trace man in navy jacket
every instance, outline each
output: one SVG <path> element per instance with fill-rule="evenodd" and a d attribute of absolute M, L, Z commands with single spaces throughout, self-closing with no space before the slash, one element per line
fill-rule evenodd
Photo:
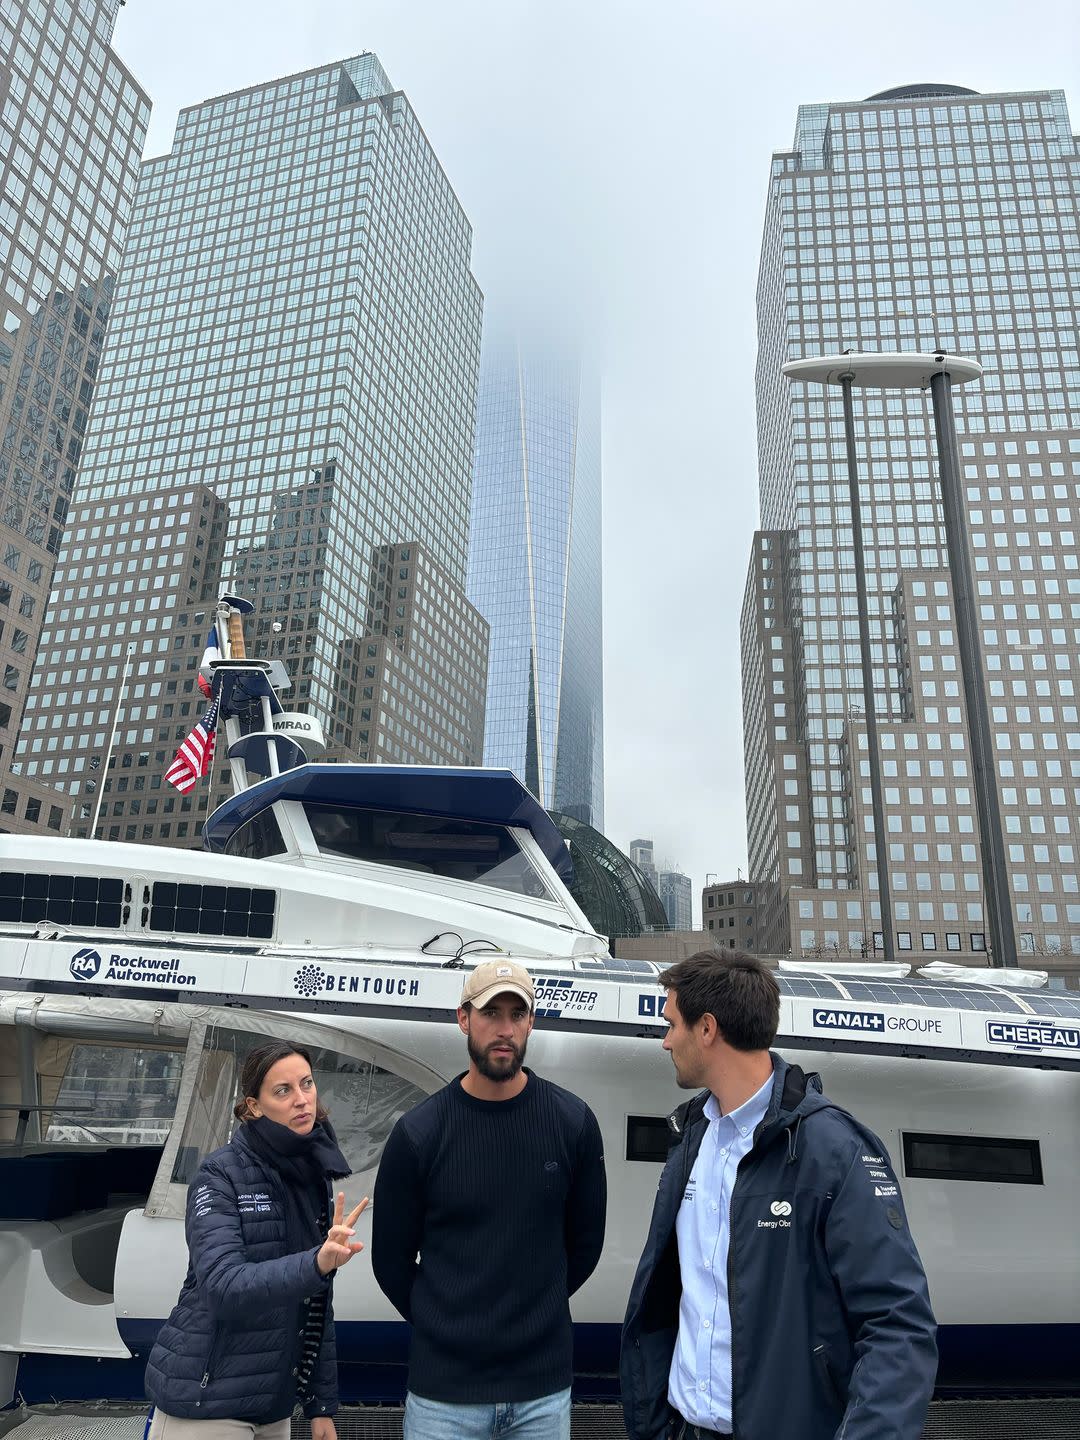
<path fill-rule="evenodd" d="M 880 1140 L 822 1094 L 819 1080 L 769 1052 L 779 1022 L 779 990 L 773 974 L 755 958 L 731 951 L 693 955 L 662 974 L 669 1049 L 680 1087 L 705 1090 L 670 1117 L 674 1139 L 658 1189 L 650 1229 L 632 1289 L 624 1327 L 620 1378 L 629 1440 L 877 1440 L 920 1440 L 936 1373 L 935 1325 L 924 1275 L 888 1156 Z"/>

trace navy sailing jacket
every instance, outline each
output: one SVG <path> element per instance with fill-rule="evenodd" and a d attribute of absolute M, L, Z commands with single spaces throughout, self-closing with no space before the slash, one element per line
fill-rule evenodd
<path fill-rule="evenodd" d="M 230 1419 L 269 1424 L 293 1414 L 308 1301 L 333 1288 L 316 1267 L 317 1246 L 299 1253 L 289 1253 L 285 1178 L 254 1151 L 241 1124 L 230 1143 L 206 1157 L 189 1189 L 186 1220 L 189 1268 L 180 1297 L 151 1350 L 146 1372 L 146 1395 L 163 1413 L 188 1420 Z M 314 1400 L 304 1406 L 307 1417 L 336 1414 L 338 1404 L 336 1355 L 331 1298 L 328 1293 L 324 1329 L 312 1388 Z M 328 1181 L 329 1212 L 333 1209 Z"/>
<path fill-rule="evenodd" d="M 733 1432 L 736 1440 L 920 1440 L 936 1375 L 935 1325 L 924 1275 L 887 1152 L 875 1136 L 821 1094 L 820 1079 L 773 1055 L 774 1083 L 769 1107 L 738 1170 L 731 1201 L 728 1279 L 732 1334 Z M 703 1114 L 707 1091 L 676 1111 L 669 1122 L 677 1134 L 659 1184 L 650 1228 L 630 1297 L 623 1333 L 621 1377 L 626 1426 L 630 1440 L 659 1440 L 669 1434 L 668 1378 L 677 1334 L 681 1288 L 676 1230 L 677 1214 L 708 1122 Z"/>

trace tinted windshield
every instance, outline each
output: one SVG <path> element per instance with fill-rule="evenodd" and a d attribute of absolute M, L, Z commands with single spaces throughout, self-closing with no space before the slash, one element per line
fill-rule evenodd
<path fill-rule="evenodd" d="M 480 822 L 398 812 L 306 803 L 304 808 L 320 852 L 471 882 L 532 897 L 551 898 L 543 879 L 506 827 Z"/>

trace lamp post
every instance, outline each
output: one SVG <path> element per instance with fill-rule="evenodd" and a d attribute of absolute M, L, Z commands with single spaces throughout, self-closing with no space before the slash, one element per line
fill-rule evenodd
<path fill-rule="evenodd" d="M 983 369 L 977 362 L 939 352 L 928 354 L 915 352 L 894 354 L 850 354 L 806 359 L 785 364 L 783 373 L 793 379 L 842 386 L 855 548 L 863 682 L 881 914 L 887 958 L 891 958 L 891 918 L 885 854 L 884 827 L 869 646 L 851 394 L 853 386 L 886 389 L 929 388 L 931 392 L 937 441 L 941 493 L 969 734 L 992 965 L 1014 967 L 1018 964 L 1005 863 L 999 803 L 993 765 L 990 727 L 974 601 L 974 587 L 960 480 L 960 465 L 951 394 L 952 386 L 980 378 Z"/>

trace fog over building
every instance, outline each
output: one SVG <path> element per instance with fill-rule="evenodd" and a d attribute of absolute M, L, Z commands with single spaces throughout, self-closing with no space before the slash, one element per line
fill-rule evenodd
<path fill-rule="evenodd" d="M 147 568 L 142 526 L 122 526 L 164 488 L 186 493 L 197 480 L 228 510 L 221 574 L 254 600 L 248 649 L 281 657 L 294 680 L 289 706 L 315 714 L 338 755 L 357 737 L 365 699 L 379 712 L 368 750 L 399 759 L 441 758 L 475 764 L 471 743 L 455 751 L 448 730 L 422 708 L 484 673 L 483 627 L 454 628 L 464 602 L 482 299 L 470 267 L 472 229 L 412 107 L 371 53 L 207 101 L 180 112 L 172 151 L 144 164 L 75 498 L 82 526 L 94 521 L 113 541 L 94 575 L 70 548 L 62 556 L 17 755 L 24 775 L 77 796 L 94 756 L 102 763 L 123 643 L 135 637 L 144 696 L 120 717 L 117 769 L 127 755 L 149 751 L 157 771 L 200 709 L 193 683 L 183 700 L 167 701 L 158 654 L 179 644 L 195 667 L 202 641 L 190 606 L 183 626 L 167 591 L 143 587 L 143 622 L 134 634 L 116 592 L 141 585 Z M 381 656 L 381 694 L 366 697 L 351 662 L 384 640 L 398 657 Z M 379 556 L 407 566 L 396 547 L 412 547 L 413 574 L 379 585 Z M 187 525 L 176 506 L 165 506 L 165 524 Z M 104 682 L 87 692 L 87 674 L 105 668 Z M 419 636 L 442 657 L 429 667 Z M 427 692 L 425 669 L 438 676 Z"/>
<path fill-rule="evenodd" d="M 1080 361 L 1076 352 L 1080 301 L 1080 155 L 1061 91 L 981 95 L 946 85 L 926 84 L 849 102 L 800 107 L 793 148 L 773 158 L 760 263 L 757 385 L 761 528 L 754 538 L 741 623 L 749 873 L 759 899 L 758 947 L 771 953 L 869 953 L 879 926 L 845 450 L 839 395 L 788 384 L 780 369 L 790 359 L 844 351 L 947 351 L 982 362 L 984 379 L 955 392 L 956 420 L 1015 928 L 1021 953 L 1080 953 L 1080 736 L 1076 692 L 1080 660 Z M 936 448 L 928 396 L 918 392 L 855 390 L 855 426 L 860 454 L 874 682 L 897 951 L 984 962 L 987 935 L 969 742 L 937 480 Z"/>
<path fill-rule="evenodd" d="M 689 876 L 669 867 L 658 872 L 657 891 L 666 914 L 668 926 L 673 930 L 683 932 L 692 930 L 693 924 L 693 905 L 692 882 Z"/>
<path fill-rule="evenodd" d="M 488 668 L 485 764 L 512 768 L 544 805 L 601 830 L 603 826 L 603 675 L 600 399 L 598 382 L 575 347 L 542 336 L 487 328 L 479 390 L 468 595 L 491 626 Z"/>
<path fill-rule="evenodd" d="M 56 561 L 60 549 L 98 371 L 150 110 L 147 96 L 110 46 L 119 0 L 84 0 L 76 5 L 7 0 L 0 13 L 0 479 L 0 830 L 39 824 L 58 830 L 64 813 L 55 796 L 9 774 Z"/>

